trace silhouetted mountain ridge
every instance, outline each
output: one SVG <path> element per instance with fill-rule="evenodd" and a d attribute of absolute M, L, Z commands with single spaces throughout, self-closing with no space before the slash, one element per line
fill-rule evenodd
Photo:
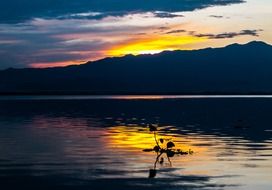
<path fill-rule="evenodd" d="M 42 69 L 8 69 L 0 72 L 0 93 L 61 93 L 68 94 L 72 93 L 103 94 L 203 94 L 207 93 L 222 94 L 239 94 L 262 93 L 264 94 L 272 92 L 272 46 L 263 42 L 254 41 L 244 45 L 234 44 L 221 48 L 209 48 L 197 50 L 189 50 L 165 51 L 159 54 L 151 55 L 137 55 L 139 56 L 128 55 L 121 57 L 117 57 L 107 58 L 77 66 L 73 66 Z"/>

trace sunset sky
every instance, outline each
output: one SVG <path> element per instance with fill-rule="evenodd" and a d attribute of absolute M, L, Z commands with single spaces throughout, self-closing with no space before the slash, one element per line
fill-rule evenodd
<path fill-rule="evenodd" d="M 244 43 L 254 40 L 263 41 L 272 45 L 272 0 L 266 0 L 165 0 L 98 0 L 45 0 L 5 0 L 0 2 L 0 69 L 12 67 L 16 68 L 31 67 L 45 67 L 62 66 L 83 63 L 87 61 L 95 60 L 110 56 L 119 56 L 130 54 L 158 53 L 165 50 L 189 49 L 197 49 L 209 47 L 222 47 L 234 43 Z"/>

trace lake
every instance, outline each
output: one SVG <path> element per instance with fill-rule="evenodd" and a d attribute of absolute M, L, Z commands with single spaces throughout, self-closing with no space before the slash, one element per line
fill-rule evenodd
<path fill-rule="evenodd" d="M 250 189 L 271 190 L 272 184 L 272 96 L 266 96 L 11 96 L 1 96 L 0 101 L 0 185 L 6 189 L 90 189 L 94 190 L 153 189 L 225 189 L 246 190 Z M 194 154 L 182 155 L 175 155 L 169 158 L 163 154 L 158 162 L 156 152 L 145 152 L 144 149 L 152 149 L 156 144 L 153 133 L 149 131 L 148 124 L 158 126 L 157 137 L 175 142 L 175 147 L 185 151 L 192 150 Z M 149 179 L 150 172 L 156 169 L 156 175 Z"/>

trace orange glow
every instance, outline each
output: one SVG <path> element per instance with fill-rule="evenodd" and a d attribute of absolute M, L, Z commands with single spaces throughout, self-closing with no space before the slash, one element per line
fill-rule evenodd
<path fill-rule="evenodd" d="M 141 54 L 150 54 L 159 53 L 166 50 L 170 50 L 187 49 L 192 49 L 184 46 L 201 42 L 206 41 L 206 39 L 204 38 L 200 38 L 192 36 L 155 36 L 157 37 L 153 37 L 147 38 L 134 40 L 124 44 L 117 45 L 113 47 L 109 50 L 107 54 L 111 56 L 120 56 L 128 54 L 138 55 Z"/>
<path fill-rule="evenodd" d="M 119 99 L 134 100 L 160 100 L 165 98 L 165 96 L 155 95 L 129 95 L 125 96 L 115 96 L 111 98 L 115 99 Z"/>
<path fill-rule="evenodd" d="M 84 63 L 87 61 L 65 61 L 63 62 L 56 62 L 40 63 L 34 63 L 30 65 L 33 68 L 43 68 L 58 67 L 62 67 L 72 65 L 79 65 Z"/>
<path fill-rule="evenodd" d="M 56 62 L 50 62 L 32 63 L 30 66 L 33 68 L 40 68 L 61 67 L 71 65 L 78 65 L 86 63 L 88 61 L 93 61 L 109 56 L 121 56 L 129 54 L 137 55 L 142 54 L 154 54 L 159 53 L 163 51 L 169 50 L 169 51 L 181 49 L 193 49 L 194 45 L 208 40 L 204 38 L 193 37 L 195 36 L 164 35 L 160 36 L 159 34 L 154 36 L 142 37 L 138 39 L 131 40 L 126 43 L 120 43 L 104 51 L 100 51 L 95 57 L 91 56 L 88 56 L 89 51 L 74 51 L 69 53 L 76 54 L 84 56 L 86 60 L 76 60 Z"/>

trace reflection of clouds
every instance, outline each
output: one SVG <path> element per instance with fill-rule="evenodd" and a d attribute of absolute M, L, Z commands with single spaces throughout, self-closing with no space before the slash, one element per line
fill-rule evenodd
<path fill-rule="evenodd" d="M 57 173 L 66 172 L 76 173 L 85 182 L 91 182 L 90 186 L 102 184 L 114 183 L 116 187 L 124 187 L 124 183 L 140 185 L 135 189 L 139 189 L 146 185 L 151 185 L 155 188 L 169 187 L 178 188 L 191 188 L 218 189 L 234 184 L 239 184 L 248 189 L 258 183 L 269 186 L 271 182 L 271 140 L 262 141 L 248 140 L 242 137 L 236 137 L 224 134 L 224 128 L 212 135 L 205 130 L 206 120 L 198 126 L 193 125 L 189 132 L 183 123 L 178 123 L 179 127 L 173 126 L 174 118 L 169 116 L 170 122 L 160 127 L 161 136 L 166 134 L 166 138 L 172 138 L 178 147 L 185 149 L 192 148 L 196 153 L 191 156 L 177 156 L 172 159 L 173 168 L 162 167 L 156 182 L 145 180 L 149 167 L 153 167 L 154 155 L 140 150 L 149 144 L 154 145 L 153 137 L 144 127 L 140 127 L 137 123 L 142 121 L 137 113 L 142 114 L 143 110 L 149 110 L 144 114 L 146 120 L 150 119 L 146 113 L 156 109 L 156 105 L 147 109 L 140 106 L 138 111 L 135 107 L 124 106 L 130 108 L 133 114 L 129 117 L 124 116 L 129 115 L 123 106 L 117 107 L 125 114 L 120 118 L 113 114 L 116 109 L 108 102 L 104 104 L 110 107 L 108 111 L 102 106 L 103 111 L 97 112 L 98 107 L 94 107 L 85 101 L 72 104 L 60 101 L 48 107 L 48 102 L 33 108 L 28 106 L 22 109 L 15 102 L 13 106 L 14 110 L 3 113 L 2 119 L 9 118 L 10 127 L 1 127 L 0 139 L 4 140 L 2 147 L 2 158 L 6 156 L 5 151 L 14 154 L 25 153 L 22 160 L 14 157 L 15 164 L 19 163 L 29 168 L 29 163 L 37 164 L 31 174 L 47 174 L 52 175 L 51 170 Z M 117 120 L 126 120 L 126 124 L 122 126 L 105 127 L 101 120 L 107 114 L 109 122 Z M 200 126 L 204 127 L 199 133 L 195 132 Z M 196 114 L 198 109 L 193 106 L 192 110 Z M 194 121 L 202 120 L 194 115 Z M 242 134 L 246 136 L 249 131 L 245 130 Z M 183 110 L 190 112 L 187 108 L 182 106 Z M 15 143 L 7 143 L 9 138 Z M 74 182 L 69 177 L 69 184 Z M 97 117 L 91 118 L 94 113 Z M 93 182 L 88 180 L 96 178 Z M 102 178 L 108 178 L 104 182 Z M 165 112 L 165 109 L 158 112 Z M 48 112 L 49 107 L 52 112 Z M 28 153 L 33 150 L 33 154 Z M 105 189 L 109 188 L 105 184 Z M 222 127 L 219 123 L 218 128 Z M 195 103 L 199 105 L 200 101 Z"/>

